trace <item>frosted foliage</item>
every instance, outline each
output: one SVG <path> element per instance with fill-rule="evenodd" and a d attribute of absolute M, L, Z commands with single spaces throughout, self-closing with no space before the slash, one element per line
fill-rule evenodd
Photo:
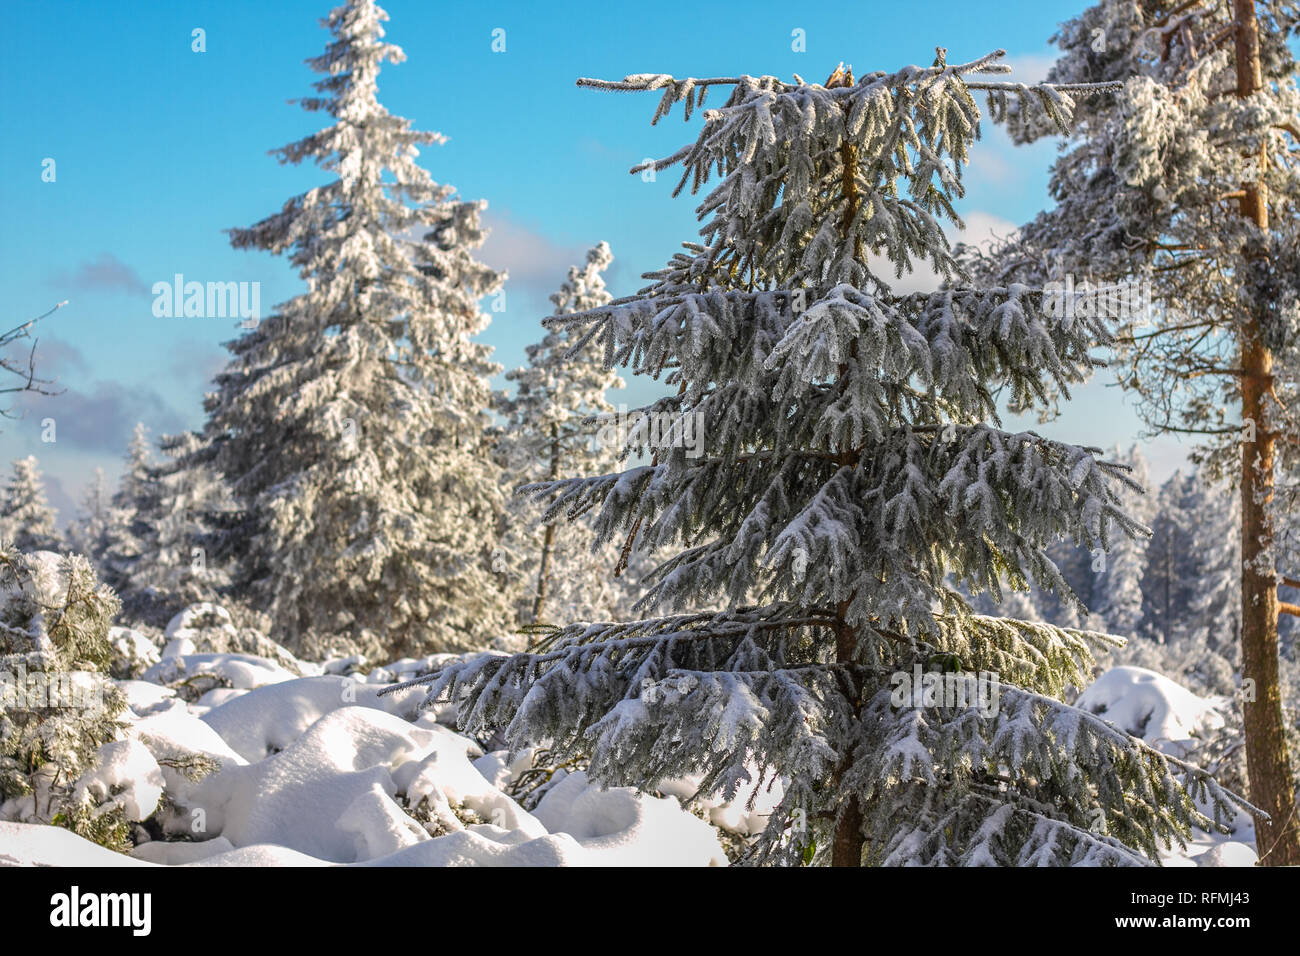
<path fill-rule="evenodd" d="M 126 590 L 131 572 L 149 547 L 153 529 L 148 522 L 155 498 L 155 485 L 152 475 L 153 462 L 152 447 L 144 423 L 137 423 L 125 457 L 125 466 L 116 491 L 110 500 L 108 512 L 98 545 L 90 552 L 107 584 L 119 593 Z"/>
<path fill-rule="evenodd" d="M 1128 468 L 1130 482 L 1120 489 L 1125 514 L 1147 528 L 1145 534 L 1114 536 L 1108 550 L 1086 548 L 1071 538 L 1063 538 L 1049 545 L 1045 553 L 1063 579 L 1067 589 L 1054 591 L 1042 587 L 1026 591 L 1003 590 L 999 601 L 986 593 L 971 595 L 972 606 L 981 612 L 1029 620 L 1038 620 L 1064 627 L 1093 629 L 1128 638 L 1138 632 L 1143 600 L 1141 582 L 1147 556 L 1149 532 L 1155 508 L 1155 493 L 1149 489 L 1148 465 L 1136 445 L 1125 452 L 1116 447 L 1110 454 L 1113 461 Z"/>
<path fill-rule="evenodd" d="M 92 562 L 97 561 L 104 534 L 109 518 L 110 499 L 102 468 L 96 468 L 92 474 L 91 481 L 81 501 L 79 512 L 68 528 L 68 544 L 74 552 L 87 556 Z"/>
<path fill-rule="evenodd" d="M 245 512 L 213 546 L 233 558 L 232 588 L 271 616 L 276 637 L 298 651 L 332 635 L 397 654 L 485 646 L 509 629 L 507 599 L 490 563 L 505 505 L 486 441 L 489 376 L 498 372 L 487 346 L 471 341 L 488 323 L 477 302 L 498 288 L 503 278 L 470 255 L 486 236 L 479 220 L 485 204 L 458 200 L 416 163 L 420 147 L 442 141 L 439 134 L 416 131 L 377 102 L 375 81 L 382 63 L 402 61 L 401 49 L 382 41 L 385 13 L 369 0 L 355 0 L 334 10 L 325 22 L 333 37 L 324 54 L 308 62 L 323 77 L 302 107 L 331 117 L 333 124 L 277 151 L 282 163 L 314 161 L 331 180 L 288 200 L 279 212 L 246 229 L 231 229 L 233 246 L 286 254 L 308 287 L 227 347 L 233 356 L 207 401 L 208 419 L 202 446 L 186 463 L 213 465 Z"/>
<path fill-rule="evenodd" d="M 960 270 L 943 237 L 980 118 L 975 92 L 1039 108 L 1064 124 L 1078 90 L 996 82 L 1000 53 L 955 67 L 940 54 L 933 66 L 853 78 L 841 69 L 825 85 L 748 76 L 703 80 L 643 75 L 582 85 L 662 93 L 656 120 L 680 102 L 688 116 L 716 86 L 731 91 L 722 105 L 704 110 L 699 137 L 654 167 L 684 166 L 682 187 L 700 193 L 701 242 L 688 244 L 634 296 L 547 321 L 553 328 L 580 330 L 605 346 L 607 359 L 672 387 L 652 408 L 684 429 L 688 415 L 704 422 L 703 454 L 670 445 L 622 472 L 547 482 L 548 516 L 593 510 L 600 541 L 642 536 L 646 550 L 669 549 L 641 605 L 658 616 L 619 625 L 570 625 L 527 654 L 466 659 L 426 678 L 431 700 L 452 699 L 471 733 L 500 727 L 516 748 L 543 741 L 560 757 L 588 754 L 592 779 L 651 788 L 668 779 L 698 778 L 701 795 L 725 794 L 780 778 L 783 795 L 746 859 L 902 865 L 1135 865 L 1205 819 L 1192 799 L 1216 814 L 1230 797 L 1205 774 L 1060 701 L 1068 686 L 1085 686 L 1094 650 L 1118 643 L 1100 634 L 972 614 L 958 590 L 998 593 L 1005 584 L 1069 590 L 1045 550 L 1062 536 L 1096 550 L 1142 529 L 1121 507 L 1128 469 L 1093 450 L 999 427 L 997 398 L 1040 407 L 1086 378 L 1107 331 L 1100 321 L 1059 322 L 1046 313 L 1042 290 L 1025 284 L 974 283 Z M 893 702 L 893 678 L 914 668 L 992 672 L 1000 703 L 986 715 L 969 700 L 913 708 Z M 948 281 L 934 293 L 898 294 L 868 263 L 885 261 L 897 277 L 924 259 Z M 716 602 L 716 611 L 678 611 L 695 600 Z"/>
<path fill-rule="evenodd" d="M 1162 669 L 1194 687 L 1218 694 L 1234 695 L 1238 688 L 1234 673 L 1240 666 L 1239 646 L 1241 593 L 1240 566 L 1240 498 L 1230 489 L 1211 483 L 1203 470 L 1174 474 L 1162 488 L 1142 580 L 1142 613 L 1138 633 L 1146 641 L 1159 646 L 1167 664 Z M 1143 654 L 1139 641 L 1131 650 Z"/>
<path fill-rule="evenodd" d="M 1136 632 L 1142 609 L 1141 580 L 1145 562 L 1148 540 L 1145 536 L 1131 537 L 1124 536 L 1116 540 L 1095 578 L 1094 597 L 1089 609 L 1101 619 L 1104 631 L 1128 637 Z M 1131 466 L 1130 478 L 1142 488 L 1141 492 L 1131 491 L 1125 500 L 1126 511 L 1149 529 L 1155 510 L 1155 495 L 1151 489 L 1147 464 L 1137 447 L 1133 446 L 1125 455 L 1116 450 L 1115 458 Z"/>

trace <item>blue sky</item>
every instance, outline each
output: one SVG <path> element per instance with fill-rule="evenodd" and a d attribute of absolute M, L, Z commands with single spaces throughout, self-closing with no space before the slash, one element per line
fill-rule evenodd
<path fill-rule="evenodd" d="M 130 429 L 140 419 L 157 435 L 202 425 L 202 394 L 239 328 L 228 318 L 154 318 L 150 286 L 179 272 L 196 281 L 260 281 L 263 313 L 302 290 L 288 263 L 272 255 L 231 250 L 223 229 L 251 225 L 324 177 L 315 167 L 282 167 L 266 152 L 318 129 L 323 119 L 285 101 L 309 94 L 313 75 L 302 60 L 321 52 L 328 35 L 318 24 L 331 0 L 82 2 L 43 0 L 9 7 L 0 40 L 0 207 L 6 227 L 0 237 L 0 279 L 6 292 L 6 329 L 66 298 L 70 303 L 39 328 L 38 371 L 58 377 L 63 395 L 25 402 L 22 420 L 0 422 L 0 461 L 35 453 L 46 472 L 49 495 L 64 520 L 98 465 L 115 481 Z M 1041 79 L 1053 55 L 1047 41 L 1057 24 L 1083 8 L 1081 0 L 857 2 L 789 3 L 485 3 L 388 0 L 388 40 L 402 46 L 409 58 L 380 75 L 380 97 L 389 110 L 450 138 L 420 157 L 437 181 L 454 185 L 463 197 L 488 199 L 492 235 L 481 258 L 510 273 L 506 309 L 483 336 L 507 369 L 523 362 L 524 347 L 540 336 L 547 295 L 588 246 L 604 238 L 616 256 L 608 281 L 614 294 L 626 294 L 697 230 L 690 198 L 671 199 L 672 175 L 647 184 L 626 170 L 644 158 L 666 155 L 696 135 L 677 115 L 650 128 L 657 96 L 595 92 L 574 86 L 577 76 L 620 78 L 628 73 L 826 75 L 842 59 L 860 72 L 932 61 L 935 45 L 948 46 L 950 63 L 1005 47 L 1019 79 Z M 975 236 L 1021 223 L 1045 205 L 1052 142 L 1016 149 L 995 129 L 977 146 L 962 209 Z M 1078 442 L 1107 446 L 1135 440 L 1139 422 L 1104 377 L 1084 388 L 1060 421 L 1041 430 Z M 1180 464 L 1186 447 L 1166 439 L 1143 446 L 1159 478 Z M 635 387 L 611 399 L 633 403 L 650 393 Z M 43 442 L 41 421 L 56 420 L 56 442 Z M 806 53 L 791 51 L 794 29 L 806 31 Z M 191 51 L 193 29 L 205 30 L 206 52 Z M 492 52 L 492 30 L 505 30 L 505 53 Z M 55 160 L 55 181 L 42 181 L 44 160 Z"/>

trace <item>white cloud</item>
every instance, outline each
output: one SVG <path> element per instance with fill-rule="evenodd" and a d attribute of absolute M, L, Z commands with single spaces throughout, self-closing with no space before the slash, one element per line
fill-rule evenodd
<path fill-rule="evenodd" d="M 570 266 L 581 263 L 585 258 L 585 247 L 560 243 L 541 232 L 513 219 L 509 211 L 494 212 L 490 210 L 484 215 L 484 222 L 490 233 L 479 253 L 479 257 L 492 268 L 505 270 L 509 273 L 508 288 L 525 287 L 531 291 L 548 293 L 557 288 L 564 279 Z"/>
<path fill-rule="evenodd" d="M 1010 238 L 1019 229 L 1015 224 L 992 213 L 977 210 L 967 214 L 963 217 L 966 227 L 963 231 L 949 230 L 949 238 L 954 242 L 963 242 L 975 246 L 984 246 Z"/>
<path fill-rule="evenodd" d="M 950 227 L 945 230 L 951 243 L 965 242 L 974 245 L 981 245 L 1008 238 L 1017 228 L 1014 224 L 993 214 L 977 210 L 963 216 L 966 229 L 959 231 Z M 883 256 L 872 256 L 868 267 L 877 275 L 887 280 L 895 293 L 901 294 L 934 291 L 940 283 L 938 275 L 926 261 L 917 260 L 913 262 L 913 270 L 899 279 L 894 278 L 894 265 Z"/>
<path fill-rule="evenodd" d="M 1012 72 L 1004 78 L 1011 81 L 1030 84 L 1042 82 L 1046 79 L 1049 70 L 1059 57 L 1060 53 L 1047 50 L 1036 53 L 1025 53 L 1011 54 L 1003 61 L 1012 68 Z"/>

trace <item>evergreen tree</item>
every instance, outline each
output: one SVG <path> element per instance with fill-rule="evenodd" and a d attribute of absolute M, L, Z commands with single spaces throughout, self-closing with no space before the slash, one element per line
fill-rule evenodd
<path fill-rule="evenodd" d="M 97 565 L 101 556 L 105 531 L 108 525 L 111 502 L 107 491 L 103 469 L 98 467 L 94 470 L 91 482 L 82 500 L 79 516 L 69 525 L 67 536 L 71 550 L 86 557 L 93 565 Z"/>
<path fill-rule="evenodd" d="M 622 445 L 608 438 L 617 433 L 617 413 L 606 397 L 607 390 L 624 386 L 616 372 L 604 366 L 604 350 L 591 340 L 583 344 L 568 328 L 549 329 L 543 339 L 527 348 L 528 366 L 506 373 L 517 389 L 504 408 L 506 418 L 502 443 L 503 463 L 508 478 L 523 491 L 530 482 L 548 482 L 573 473 L 601 473 L 613 470 Z M 592 552 L 593 535 L 588 516 L 573 514 L 572 519 L 541 522 L 542 507 L 524 494 L 517 494 L 511 502 L 507 535 L 503 545 L 507 553 L 523 557 L 519 567 L 524 580 L 519 619 L 533 625 L 559 620 L 593 620 L 615 618 L 624 587 L 613 575 L 620 555 L 610 544 Z M 584 267 L 571 267 L 566 281 L 551 298 L 557 313 L 580 312 L 600 307 L 611 300 L 601 275 L 613 259 L 607 244 L 602 242 L 588 252 Z M 591 420 L 606 415 L 604 427 Z"/>
<path fill-rule="evenodd" d="M 1147 549 L 1147 557 L 1141 582 L 1143 598 L 1139 631 L 1144 638 L 1170 647 L 1185 636 L 1187 611 L 1190 602 L 1192 581 L 1189 573 L 1191 533 L 1187 520 L 1192 517 L 1185 508 L 1192 476 L 1176 472 L 1161 488 L 1158 499 L 1158 511 L 1152 523 L 1153 534 Z"/>
<path fill-rule="evenodd" d="M 1214 483 L 1205 468 L 1197 471 L 1190 549 L 1195 558 L 1193 591 L 1189 607 L 1192 619 L 1189 636 L 1191 646 L 1200 649 L 1199 657 L 1210 659 L 1211 663 L 1192 668 L 1200 684 L 1220 694 L 1240 697 L 1241 648 L 1240 503 L 1232 487 Z M 1213 662 L 1216 658 L 1224 663 L 1216 667 Z"/>
<path fill-rule="evenodd" d="M 1279 575 L 1295 577 L 1275 535 L 1293 494 L 1274 495 L 1300 463 L 1300 422 L 1296 418 L 1300 388 L 1300 143 L 1298 69 L 1289 39 L 1300 26 L 1300 9 L 1291 0 L 1103 0 L 1061 26 L 1054 39 L 1063 53 L 1048 75 L 1049 82 L 1123 81 L 1119 95 L 1082 101 L 1074 140 L 1053 167 L 1051 189 L 1057 204 L 1026 225 L 1010 248 L 998 250 L 985 270 L 995 281 L 1039 284 L 1068 275 L 1109 290 L 1102 296 L 1090 291 L 1085 301 L 1104 309 L 1118 332 L 1121 383 L 1140 399 L 1138 406 L 1152 431 L 1204 436 L 1198 457 L 1219 474 L 1233 474 L 1241 506 L 1242 666 L 1259 693 L 1244 709 L 1252 801 L 1270 816 L 1256 818 L 1260 856 L 1270 865 L 1300 865 L 1300 829 L 1279 681 Z M 1015 117 L 1018 134 L 1028 140 L 1051 130 L 1033 117 Z M 1160 306 L 1156 322 L 1142 299 Z"/>
<path fill-rule="evenodd" d="M 999 391 L 1025 409 L 1087 377 L 1104 323 L 1051 321 L 1039 292 L 1024 286 L 973 286 L 956 266 L 940 227 L 963 192 L 960 173 L 980 119 L 973 92 L 985 89 L 999 110 L 1016 94 L 1063 122 L 1079 89 L 996 82 L 999 52 L 966 65 L 947 66 L 942 51 L 932 67 L 854 77 L 842 67 L 823 85 L 765 77 L 685 79 L 649 74 L 579 83 L 604 89 L 663 91 L 656 120 L 681 101 L 688 116 L 714 87 L 731 88 L 727 102 L 705 112 L 699 139 L 651 168 L 685 167 L 679 189 L 722 177 L 698 206 L 702 240 L 685 246 L 640 294 L 550 322 L 593 333 L 616 361 L 677 388 L 652 406 L 682 430 L 687 416 L 703 415 L 706 453 L 695 457 L 666 440 L 649 463 L 614 474 L 556 480 L 549 514 L 598 507 L 595 527 L 602 541 L 641 535 L 647 547 L 676 546 L 654 575 L 645 601 L 662 610 L 713 597 L 721 607 L 615 625 L 567 627 L 529 654 L 467 658 L 416 682 L 455 702 L 461 727 L 476 734 L 500 726 L 514 747 L 545 741 L 559 758 L 588 754 L 594 779 L 649 788 L 690 775 L 705 795 L 781 778 L 785 792 L 751 858 L 855 865 L 1138 864 L 1201 817 L 1186 786 L 1218 805 L 1228 797 L 1210 778 L 1060 701 L 1067 685 L 1083 683 L 1103 635 L 972 614 L 947 575 L 971 590 L 1000 592 L 1001 583 L 1067 588 L 1044 553 L 1051 540 L 1068 536 L 1090 551 L 1139 528 L 1118 507 L 1126 470 L 1081 447 L 997 427 Z M 897 294 L 871 266 L 882 255 L 897 276 L 926 259 L 948 282 L 935 293 Z M 976 704 L 976 672 L 983 674 L 986 708 Z"/>
<path fill-rule="evenodd" d="M 24 551 L 57 550 L 58 546 L 55 524 L 55 514 L 47 502 L 37 460 L 34 456 L 14 460 L 12 474 L 0 502 L 0 538 L 6 539 L 17 549 Z"/>
<path fill-rule="evenodd" d="M 1137 633 L 1143 610 L 1143 593 L 1141 585 L 1149 539 L 1144 536 L 1135 537 L 1121 536 L 1114 541 L 1108 554 L 1093 554 L 1094 581 L 1089 609 L 1101 622 L 1101 630 L 1128 638 Z M 1155 509 L 1155 496 L 1149 491 L 1150 479 L 1147 463 L 1135 444 L 1126 454 L 1117 449 L 1113 458 L 1131 467 L 1130 478 L 1144 490 L 1128 493 L 1124 498 L 1125 511 L 1135 520 L 1149 528 Z"/>
<path fill-rule="evenodd" d="M 148 466 L 146 473 L 131 480 L 140 495 L 132 504 L 134 524 L 146 541 L 126 572 L 120 589 L 124 613 L 132 620 L 162 628 L 177 613 L 193 603 L 227 601 L 223 591 L 229 582 L 225 569 L 207 557 L 207 543 L 221 517 L 235 508 L 223 485 L 207 466 L 189 461 L 202 446 L 198 435 L 189 432 L 160 439 L 164 462 Z"/>
<path fill-rule="evenodd" d="M 313 161 L 336 178 L 287 201 L 281 211 L 246 229 L 231 230 L 233 246 L 287 254 L 309 288 L 227 346 L 233 356 L 208 399 L 203 446 L 183 465 L 210 464 L 224 477 L 245 514 L 224 524 L 215 557 L 231 558 L 234 591 L 271 616 L 276 637 L 296 650 L 342 635 L 368 650 L 402 655 L 485 646 L 509 629 L 508 601 L 490 565 L 505 506 L 486 435 L 490 402 L 490 347 L 470 341 L 488 322 L 477 301 L 498 288 L 503 278 L 470 256 L 486 237 L 479 219 L 485 203 L 459 201 L 416 163 L 418 147 L 443 140 L 386 111 L 375 96 L 380 64 L 404 60 L 401 49 L 382 41 L 387 15 L 370 0 L 349 0 L 322 22 L 334 36 L 324 54 L 307 62 L 323 77 L 301 107 L 330 116 L 334 124 L 278 151 L 282 163 Z"/>
<path fill-rule="evenodd" d="M 147 428 L 142 423 L 136 423 L 127 451 L 125 465 L 116 491 L 112 497 L 97 563 L 101 577 L 118 595 L 126 595 L 129 590 L 131 576 L 135 567 L 155 544 L 156 533 L 154 523 L 157 512 L 157 488 L 153 473 L 154 461 Z M 127 619 L 137 620 L 132 607 L 133 601 L 128 599 Z"/>
<path fill-rule="evenodd" d="M 1044 589 L 1035 594 L 1035 605 L 1042 620 L 1060 627 L 1088 628 L 1090 619 L 1090 609 L 1094 601 L 1094 587 L 1097 575 L 1093 568 L 1094 559 L 1089 550 L 1073 539 L 1060 539 L 1049 544 L 1044 551 L 1065 583 L 1065 589 Z"/>
<path fill-rule="evenodd" d="M 0 549 L 0 692 L 0 819 L 30 823 L 59 824 L 114 849 L 128 848 L 128 823 L 113 800 L 97 803 L 95 796 L 77 785 L 84 772 L 94 769 L 98 748 L 116 738 L 124 700 L 105 675 L 113 652 L 107 634 L 118 605 L 111 591 L 97 581 L 89 563 L 80 555 L 21 554 L 10 547 Z"/>
<path fill-rule="evenodd" d="M 1204 693 L 1236 695 L 1239 688 L 1233 677 L 1240 660 L 1238 646 L 1240 605 L 1238 507 L 1234 497 L 1209 484 L 1203 471 L 1173 474 L 1161 489 L 1142 580 L 1143 601 L 1138 633 L 1145 640 L 1164 647 L 1162 663 L 1145 662 Z"/>

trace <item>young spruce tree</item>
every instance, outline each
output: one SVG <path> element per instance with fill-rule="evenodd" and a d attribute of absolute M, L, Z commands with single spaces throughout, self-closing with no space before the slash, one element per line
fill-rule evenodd
<path fill-rule="evenodd" d="M 163 436 L 158 443 L 164 457 L 163 463 L 149 467 L 144 480 L 136 482 L 140 495 L 131 508 L 137 527 L 143 527 L 149 540 L 131 564 L 119 591 L 125 613 L 134 620 L 161 628 L 184 607 L 199 602 L 217 602 L 226 599 L 222 592 L 229 582 L 223 566 L 208 559 L 206 544 L 221 519 L 235 509 L 226 488 L 209 467 L 192 460 L 202 445 L 201 437 L 191 432 Z"/>
<path fill-rule="evenodd" d="M 702 240 L 685 246 L 640 294 L 549 322 L 598 337 L 608 358 L 673 386 L 656 407 L 684 429 L 686 416 L 703 415 L 706 453 L 693 457 L 668 434 L 648 463 L 614 474 L 549 481 L 550 514 L 598 507 L 597 534 L 677 552 L 656 570 L 643 604 L 670 612 L 631 623 L 567 627 L 529 654 L 470 657 L 424 678 L 431 697 L 455 700 L 463 730 L 502 727 L 514 747 L 545 741 L 560 758 L 587 754 L 594 779 L 652 789 L 665 780 L 695 775 L 702 793 L 734 793 L 745 781 L 781 779 L 784 795 L 752 853 L 755 861 L 901 865 L 1118 865 L 1142 863 L 1191 824 L 1210 825 L 1192 803 L 1196 793 L 1218 807 L 1229 797 L 1212 779 L 1060 701 L 1068 685 L 1087 681 L 1092 649 L 1112 643 L 1103 635 L 973 614 L 952 584 L 997 593 L 1001 582 L 1065 587 L 1043 550 L 1064 535 L 1091 550 L 1137 528 L 1117 505 L 1125 471 L 1084 448 L 998 427 L 997 395 L 1029 407 L 1087 377 L 1103 323 L 1052 321 L 1029 286 L 972 286 L 957 268 L 940 227 L 963 192 L 960 173 L 980 120 L 974 92 L 985 90 L 1000 111 L 1013 96 L 1064 123 L 1078 89 L 997 82 L 999 52 L 965 65 L 946 66 L 942 51 L 934 65 L 860 77 L 838 68 L 825 85 L 765 76 L 691 80 L 650 74 L 579 84 L 603 89 L 663 91 L 656 121 L 681 102 L 688 117 L 714 87 L 731 90 L 724 104 L 706 111 L 699 138 L 652 167 L 684 166 L 680 189 L 719 179 L 698 206 Z M 898 277 L 922 259 L 948 280 L 937 293 L 895 294 L 872 257 L 883 257 Z M 713 597 L 717 610 L 673 614 L 671 609 Z M 985 672 L 984 704 L 972 689 L 975 672 Z"/>
<path fill-rule="evenodd" d="M 77 517 L 70 523 L 67 534 L 69 548 L 75 553 L 83 555 L 94 565 L 98 562 L 104 542 L 104 535 L 110 519 L 110 497 L 107 491 L 103 469 L 97 467 L 92 474 L 91 482 L 83 496 Z"/>
<path fill-rule="evenodd" d="M 1092 604 L 1088 607 L 1104 624 L 1103 629 L 1109 633 L 1129 638 L 1136 634 L 1141 619 L 1143 600 L 1141 582 L 1146 560 L 1148 537 L 1119 536 L 1104 557 L 1094 554 L 1091 567 L 1095 576 Z M 1126 453 L 1117 448 L 1114 459 L 1130 466 L 1129 477 L 1144 490 L 1140 493 L 1131 491 L 1123 497 L 1126 513 L 1149 529 L 1155 512 L 1155 495 L 1150 488 L 1149 470 L 1145 459 L 1135 444 Z"/>
<path fill-rule="evenodd" d="M 116 738 L 126 701 L 107 677 L 112 651 L 108 633 L 119 604 L 110 589 L 99 582 L 85 557 L 37 552 L 26 554 L 0 545 L 0 706 L 0 820 L 61 825 L 114 849 L 129 849 L 128 823 L 112 802 L 102 802 L 78 784 L 83 774 L 96 768 L 98 748 Z"/>

